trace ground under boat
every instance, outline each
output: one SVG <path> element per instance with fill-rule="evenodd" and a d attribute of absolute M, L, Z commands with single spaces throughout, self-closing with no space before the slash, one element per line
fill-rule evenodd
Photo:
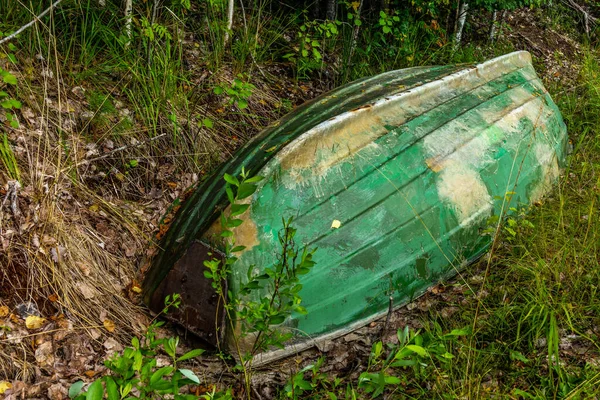
<path fill-rule="evenodd" d="M 364 326 L 387 313 L 390 293 L 396 307 L 404 305 L 437 283 L 455 275 L 461 267 L 479 258 L 491 245 L 492 237 L 483 233 L 492 221 L 541 200 L 550 190 L 565 162 L 567 135 L 562 116 L 533 69 L 530 54 L 521 50 L 480 64 L 420 67 L 388 72 L 345 85 L 303 105 L 258 135 L 198 186 L 179 209 L 144 277 L 144 301 L 158 312 L 167 293 L 181 293 L 183 302 L 179 312 L 171 317 L 209 342 L 217 343 L 216 327 L 224 327 L 216 296 L 203 274 L 203 260 L 210 258 L 209 233 L 218 230 L 218 217 L 228 204 L 223 174 L 238 175 L 243 167 L 265 178 L 251 198 L 250 209 L 241 217 L 245 222 L 233 232 L 237 244 L 245 246 L 227 283 L 234 294 L 251 264 L 260 270 L 274 265 L 279 250 L 278 233 L 282 228 L 282 218 L 294 217 L 297 243 L 316 248 L 314 269 L 302 278 L 301 296 L 308 315 L 294 315 L 281 325 L 295 334 L 286 347 L 262 355 L 261 362 L 285 356 Z"/>

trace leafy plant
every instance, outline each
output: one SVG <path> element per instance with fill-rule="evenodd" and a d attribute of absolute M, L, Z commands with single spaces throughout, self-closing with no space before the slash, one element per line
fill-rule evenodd
<path fill-rule="evenodd" d="M 254 264 L 248 268 L 245 282 L 240 282 L 239 296 L 234 296 L 232 292 L 225 293 L 222 283 L 230 278 L 232 265 L 237 261 L 236 253 L 243 251 L 246 247 L 236 245 L 232 229 L 243 225 L 243 219 L 238 217 L 248 210 L 249 205 L 241 202 L 249 197 L 257 190 L 257 185 L 263 178 L 259 176 L 251 177 L 243 167 L 239 178 L 225 173 L 226 191 L 230 205 L 229 214 L 222 213 L 221 221 L 223 245 L 225 249 L 226 259 L 224 263 L 217 259 L 205 261 L 204 276 L 212 280 L 212 286 L 223 302 L 227 318 L 232 332 L 236 332 L 236 324 L 239 328 L 240 336 L 234 337 L 240 362 L 238 366 L 244 373 L 248 395 L 250 378 L 249 371 L 253 358 L 257 353 L 268 349 L 273 346 L 281 347 L 292 336 L 279 327 L 294 313 L 306 314 L 306 309 L 302 307 L 300 293 L 302 286 L 299 282 L 300 276 L 308 273 L 314 265 L 312 258 L 315 250 L 304 249 L 300 252 L 294 242 L 296 230 L 291 226 L 293 219 L 283 220 L 283 228 L 279 234 L 279 240 L 281 251 L 276 264 L 257 273 Z M 240 340 L 249 336 L 253 338 L 250 348 L 242 350 L 239 345 Z M 252 296 L 259 292 L 261 296 Z"/>
<path fill-rule="evenodd" d="M 224 86 L 216 86 L 213 90 L 215 94 L 220 95 L 224 94 L 228 97 L 227 104 L 234 104 L 241 109 L 244 109 L 248 107 L 248 100 L 253 91 L 256 87 L 248 81 L 249 77 L 239 73 L 230 86 L 222 85 Z"/>
<path fill-rule="evenodd" d="M 2 90 L 4 86 L 10 85 L 11 86 L 16 86 L 18 82 L 15 75 L 0 66 L 0 76 L 1 80 L 0 85 L 0 106 L 4 111 L 5 119 L 12 128 L 18 128 L 19 124 L 18 119 L 14 111 L 21 108 L 21 102 L 11 97 L 6 91 Z M 8 52 L 4 54 L 0 53 L 0 58 L 6 58 L 11 64 L 17 64 L 17 60 L 14 53 L 17 49 L 15 45 L 11 43 L 8 43 Z M 0 38 L 5 35 L 1 32 L 0 32 Z"/>
<path fill-rule="evenodd" d="M 293 375 L 283 389 L 285 394 L 289 398 L 296 399 L 301 398 L 306 395 L 312 398 L 318 397 L 320 398 L 337 399 L 336 393 L 340 391 L 341 387 L 342 379 L 337 377 L 335 378 L 330 378 L 325 374 L 319 371 L 325 359 L 324 357 L 320 357 L 316 363 L 308 365 Z"/>
<path fill-rule="evenodd" d="M 388 15 L 383 9 L 380 13 L 379 24 L 381 27 L 383 34 L 394 34 L 395 37 L 399 33 L 397 25 L 400 23 L 400 17 L 397 15 Z"/>
<path fill-rule="evenodd" d="M 336 20 L 332 21 L 308 20 L 299 27 L 299 32 L 297 33 L 298 43 L 293 52 L 282 56 L 296 64 L 297 76 L 302 79 L 307 78 L 309 73 L 322 67 L 323 63 L 323 56 L 322 52 L 325 47 L 326 40 L 334 38 L 339 34 L 338 26 L 342 23 Z"/>
<path fill-rule="evenodd" d="M 135 336 L 131 342 L 132 346 L 125 349 L 122 354 L 115 356 L 105 362 L 105 366 L 110 370 L 110 374 L 94 381 L 88 388 L 86 392 L 82 394 L 83 381 L 76 382 L 69 388 L 69 397 L 78 400 L 97 400 L 106 398 L 110 400 L 157 398 L 172 398 L 180 400 L 197 399 L 195 395 L 179 393 L 185 385 L 199 384 L 200 380 L 190 369 L 177 368 L 177 363 L 194 358 L 200 355 L 205 351 L 198 349 L 192 350 L 178 357 L 177 352 L 179 337 L 163 338 L 157 338 L 156 330 L 165 323 L 161 321 L 153 321 L 148 328 L 146 333 L 141 341 Z M 159 315 L 167 313 L 170 307 L 178 308 L 181 297 L 177 294 L 165 298 L 165 307 Z M 161 351 L 167 354 L 171 360 L 170 366 L 157 367 L 157 356 Z"/>
<path fill-rule="evenodd" d="M 411 368 L 415 374 L 420 375 L 423 369 L 435 361 L 445 363 L 454 358 L 447 350 L 443 340 L 437 340 L 431 335 L 423 335 L 418 331 L 411 331 L 407 325 L 403 330 L 397 330 L 398 345 L 389 345 L 387 353 L 381 341 L 376 342 L 372 347 L 367 370 L 359 375 L 358 386 L 374 398 L 380 395 L 389 387 L 401 384 L 405 378 L 391 373 L 394 368 Z M 467 334 L 468 330 L 454 330 L 441 338 L 446 339 Z"/>

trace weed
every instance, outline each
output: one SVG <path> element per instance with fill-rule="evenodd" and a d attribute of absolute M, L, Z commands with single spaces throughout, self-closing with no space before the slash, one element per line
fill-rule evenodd
<path fill-rule="evenodd" d="M 238 368 L 243 371 L 247 393 L 250 397 L 250 370 L 254 356 L 273 347 L 282 347 L 293 335 L 280 327 L 293 313 L 306 314 L 306 310 L 302 307 L 300 293 L 302 286 L 299 281 L 299 277 L 308 273 L 314 265 L 312 258 L 315 250 L 310 251 L 306 248 L 300 253 L 294 242 L 296 231 L 292 226 L 292 218 L 283 221 L 283 228 L 279 235 L 281 252 L 276 264 L 259 272 L 253 264 L 248 269 L 245 282 L 241 283 L 238 293 L 235 297 L 232 292 L 225 293 L 221 283 L 231 278 L 233 264 L 238 260 L 233 254 L 243 251 L 246 247 L 235 245 L 233 229 L 243 224 L 243 219 L 237 218 L 248 210 L 249 204 L 241 202 L 249 197 L 257 190 L 257 185 L 263 178 L 259 176 L 251 177 L 243 168 L 239 178 L 225 173 L 226 191 L 230 205 L 229 213 L 220 215 L 222 231 L 220 236 L 224 241 L 226 259 L 224 263 L 217 259 L 205 261 L 205 277 L 212 280 L 212 286 L 223 303 L 235 349 L 240 362 Z M 249 345 L 245 346 L 241 343 L 246 341 Z"/>
<path fill-rule="evenodd" d="M 16 76 L 0 65 L 0 76 L 1 80 L 0 85 L 0 106 L 4 111 L 4 116 L 8 124 L 13 128 L 19 128 L 19 122 L 17 116 L 14 111 L 21 108 L 21 102 L 13 98 L 4 90 L 3 86 L 11 86 L 16 87 L 18 82 Z M 0 59 L 5 58 L 9 64 L 17 64 L 17 60 L 14 53 L 17 49 L 15 45 L 11 43 L 8 43 L 8 52 L 4 53 L 0 53 Z M 0 39 L 4 34 L 0 31 Z"/>
<path fill-rule="evenodd" d="M 294 52 L 284 55 L 283 58 L 288 59 L 296 64 L 296 75 L 298 79 L 306 79 L 315 70 L 320 69 L 323 65 L 323 52 L 326 47 L 327 40 L 334 39 L 339 34 L 338 27 L 342 23 L 339 21 L 329 21 L 307 20 L 299 27 L 297 47 L 294 47 Z"/>
<path fill-rule="evenodd" d="M 16 180 L 20 180 L 20 173 L 16 158 L 12 149 L 8 141 L 7 133 L 2 136 L 2 142 L 0 142 L 0 158 L 8 175 L 10 179 Z"/>
<path fill-rule="evenodd" d="M 283 389 L 285 396 L 292 399 L 298 399 L 306 397 L 304 396 L 337 399 L 336 393 L 342 390 L 342 378 L 331 378 L 319 371 L 326 358 L 321 357 L 313 364 L 309 364 L 293 375 L 291 377 Z"/>
<path fill-rule="evenodd" d="M 215 95 L 220 95 L 225 94 L 227 97 L 227 104 L 231 105 L 233 104 L 242 110 L 248 107 L 248 100 L 252 93 L 252 91 L 257 88 L 249 82 L 249 77 L 239 73 L 238 75 L 229 86 L 224 85 L 222 86 L 215 86 L 214 91 Z"/>
<path fill-rule="evenodd" d="M 90 384 L 85 393 L 81 392 L 84 382 L 80 381 L 75 382 L 69 389 L 69 397 L 77 400 L 92 399 L 97 400 L 105 397 L 109 400 L 115 400 L 127 398 L 164 398 L 170 395 L 177 399 L 195 399 L 196 396 L 179 394 L 183 386 L 201 383 L 199 379 L 190 369 L 177 368 L 177 363 L 200 356 L 204 350 L 197 349 L 189 351 L 181 356 L 177 356 L 177 349 L 179 342 L 179 338 L 157 338 L 156 330 L 163 325 L 164 321 L 153 321 L 149 326 L 142 342 L 135 336 L 131 342 L 132 346 L 125 349 L 122 354 L 115 356 L 105 362 L 105 366 L 110 370 L 110 374 L 96 380 Z M 171 307 L 178 308 L 180 301 L 179 295 L 175 294 L 165 298 L 165 307 L 159 315 L 167 313 Z M 156 357 L 160 351 L 165 352 L 171 359 L 170 365 L 158 367 Z"/>

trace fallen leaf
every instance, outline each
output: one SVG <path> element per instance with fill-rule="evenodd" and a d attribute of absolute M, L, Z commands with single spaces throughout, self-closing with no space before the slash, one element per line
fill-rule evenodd
<path fill-rule="evenodd" d="M 113 321 L 109 319 L 105 319 L 103 322 L 104 327 L 110 332 L 114 332 L 115 328 L 115 325 Z"/>
<path fill-rule="evenodd" d="M 89 371 L 85 371 L 84 373 L 88 378 L 92 378 L 93 377 L 96 375 L 96 371 L 92 370 L 87 370 Z"/>
<path fill-rule="evenodd" d="M 3 318 L 9 315 L 9 308 L 6 306 L 0 306 L 0 318 Z"/>
<path fill-rule="evenodd" d="M 95 292 L 93 288 L 88 285 L 84 283 L 79 283 L 78 286 L 79 291 L 81 292 L 85 299 L 90 299 L 95 297 Z"/>
<path fill-rule="evenodd" d="M 142 290 L 140 286 L 137 282 L 133 282 L 131 287 L 131 291 L 132 291 L 139 294 L 140 292 L 141 294 Z"/>
<path fill-rule="evenodd" d="M 341 221 L 337 220 L 333 220 L 332 225 L 331 223 L 331 228 L 337 229 L 341 227 Z"/>
<path fill-rule="evenodd" d="M 53 365 L 55 360 L 53 352 L 54 350 L 51 342 L 49 341 L 41 344 L 35 351 L 35 358 L 37 363 L 41 366 L 49 366 Z"/>
<path fill-rule="evenodd" d="M 52 294 L 48 296 L 48 300 L 51 302 L 57 302 L 58 300 L 58 295 L 54 293 L 55 294 Z"/>
<path fill-rule="evenodd" d="M 107 350 L 121 351 L 124 348 L 113 338 L 109 338 L 103 343 L 103 347 Z"/>
<path fill-rule="evenodd" d="M 96 204 L 94 204 L 90 206 L 89 209 L 92 212 L 97 212 L 99 210 L 99 206 Z"/>
<path fill-rule="evenodd" d="M 26 319 L 25 323 L 27 328 L 33 330 L 38 329 L 43 326 L 43 325 L 46 321 L 46 319 L 33 315 L 29 315 Z"/>
<path fill-rule="evenodd" d="M 0 394 L 4 394 L 6 390 L 12 388 L 12 384 L 10 382 L 6 381 L 0 381 Z"/>
<path fill-rule="evenodd" d="M 435 294 L 439 294 L 445 292 L 445 287 L 441 285 L 438 285 L 431 288 L 431 292 Z"/>
<path fill-rule="evenodd" d="M 81 262 L 76 262 L 77 267 L 80 269 L 84 276 L 89 276 L 91 271 L 90 272 L 90 268 L 85 264 Z"/>

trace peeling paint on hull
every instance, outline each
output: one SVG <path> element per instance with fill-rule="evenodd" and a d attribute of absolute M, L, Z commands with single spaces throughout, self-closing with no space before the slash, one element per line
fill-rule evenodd
<path fill-rule="evenodd" d="M 284 324 L 296 334 L 287 349 L 264 356 L 263 361 L 310 346 L 315 339 L 340 335 L 386 312 L 390 290 L 398 307 L 416 297 L 433 284 L 456 273 L 460 267 L 484 254 L 492 239 L 481 235 L 489 217 L 509 208 L 536 202 L 550 190 L 564 161 L 567 136 L 562 117 L 533 69 L 529 53 L 517 52 L 474 66 L 423 67 L 391 72 L 344 86 L 303 106 L 245 146 L 235 157 L 201 185 L 185 204 L 162 243 L 163 250 L 154 261 L 143 285 L 147 299 L 193 240 L 206 236 L 226 201 L 222 174 L 239 172 L 242 166 L 266 177 L 252 199 L 247 218 L 248 228 L 233 232 L 240 241 L 251 245 L 240 256 L 229 284 L 234 293 L 250 264 L 264 269 L 273 265 L 278 249 L 277 233 L 281 228 L 281 218 L 294 217 L 298 243 L 317 248 L 314 271 L 303 277 L 301 294 L 308 315 L 295 315 Z M 508 192 L 512 193 L 509 204 L 503 202 Z"/>

